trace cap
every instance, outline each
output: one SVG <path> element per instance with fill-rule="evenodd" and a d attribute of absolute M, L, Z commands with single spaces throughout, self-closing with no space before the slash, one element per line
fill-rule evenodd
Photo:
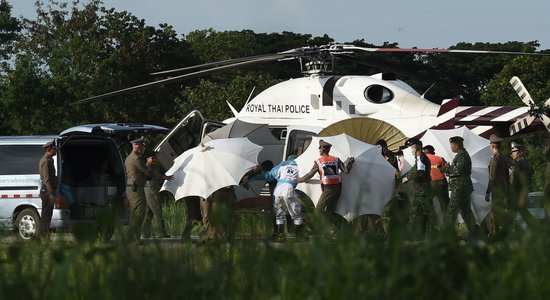
<path fill-rule="evenodd" d="M 319 142 L 319 148 L 323 147 L 326 148 L 330 148 L 332 145 L 330 143 L 326 142 L 325 141 L 321 139 Z"/>
<path fill-rule="evenodd" d="M 433 146 L 431 145 L 427 145 L 423 147 L 422 150 L 427 150 L 431 153 L 435 153 L 435 150 Z"/>
<path fill-rule="evenodd" d="M 450 144 L 451 143 L 454 143 L 462 145 L 464 140 L 462 137 L 458 136 L 454 136 L 449 139 Z"/>
<path fill-rule="evenodd" d="M 502 138 L 501 138 L 495 134 L 491 134 L 489 138 L 490 143 L 498 143 L 502 142 Z"/>
<path fill-rule="evenodd" d="M 411 138 L 409 139 L 405 142 L 405 146 L 410 147 L 408 146 L 417 145 L 422 146 L 422 142 L 419 139 L 415 138 Z"/>
<path fill-rule="evenodd" d="M 52 141 L 50 141 L 44 144 L 43 147 L 44 149 L 52 147 L 55 148 L 55 144 L 53 139 Z"/>
<path fill-rule="evenodd" d="M 145 138 L 142 136 L 138 138 L 131 141 L 132 145 L 133 144 L 145 145 Z"/>
<path fill-rule="evenodd" d="M 511 147 L 511 152 L 520 151 L 524 150 L 524 146 L 518 143 L 512 142 Z"/>

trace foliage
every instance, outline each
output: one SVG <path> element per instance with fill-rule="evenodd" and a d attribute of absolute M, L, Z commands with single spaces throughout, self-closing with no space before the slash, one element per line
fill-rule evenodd
<path fill-rule="evenodd" d="M 1 0 L 0 3 L 0 74 L 2 74 L 9 69 L 9 62 L 14 52 L 14 48 L 13 50 L 14 43 L 17 39 L 20 28 L 20 22 L 15 18 L 11 16 L 11 10 L 12 8 L 6 0 Z"/>
<path fill-rule="evenodd" d="M 298 242 L 291 239 L 284 243 L 270 243 L 265 240 L 247 239 L 201 244 L 183 243 L 178 240 L 151 241 L 141 245 L 129 244 L 119 237 L 113 242 L 104 242 L 78 237 L 75 242 L 34 241 L 23 243 L 1 243 L 0 248 L 0 297 L 5 298 L 15 294 L 22 298 L 64 299 L 177 298 L 212 299 L 216 298 L 231 299 L 253 298 L 258 299 L 288 298 L 313 299 L 357 298 L 422 299 L 541 299 L 549 297 L 550 289 L 545 282 L 550 263 L 546 250 L 550 246 L 547 234 L 549 224 L 543 223 L 529 231 L 517 227 L 505 236 L 490 241 L 462 240 L 443 235 L 421 240 L 402 239 L 390 234 L 388 239 L 358 237 L 351 232 L 341 231 L 337 239 L 312 238 L 308 241 Z M 183 220 L 179 221 L 178 229 L 182 227 Z"/>

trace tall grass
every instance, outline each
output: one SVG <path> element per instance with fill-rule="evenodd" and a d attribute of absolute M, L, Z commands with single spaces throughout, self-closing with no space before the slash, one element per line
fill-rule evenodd
<path fill-rule="evenodd" d="M 353 231 L 342 230 L 336 239 L 329 239 L 319 236 L 301 242 L 290 240 L 285 243 L 271 243 L 264 239 L 239 239 L 231 241 L 200 244 L 175 241 L 151 242 L 141 245 L 127 243 L 121 238 L 105 243 L 85 236 L 84 230 L 75 232 L 76 242 L 33 241 L 28 243 L 3 243 L 0 247 L 0 298 L 45 299 L 162 299 L 170 298 L 195 299 L 389 299 L 546 299 L 550 294 L 550 285 L 545 283 L 550 276 L 550 269 L 548 225 L 529 231 L 518 228 L 494 240 L 470 242 L 440 234 L 425 240 L 410 240 L 404 230 L 397 229 L 385 238 L 358 237 Z M 165 217 L 182 216 L 177 213 L 179 203 L 167 203 Z M 182 221 L 169 220 L 169 228 L 174 233 L 181 233 Z M 251 214 L 240 217 L 262 225 L 261 216 Z"/>

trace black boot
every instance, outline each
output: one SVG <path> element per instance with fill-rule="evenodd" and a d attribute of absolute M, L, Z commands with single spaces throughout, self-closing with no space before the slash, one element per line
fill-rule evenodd
<path fill-rule="evenodd" d="M 296 239 L 299 240 L 303 240 L 305 238 L 304 235 L 304 224 L 299 224 L 301 225 L 295 225 L 295 231 Z"/>
<path fill-rule="evenodd" d="M 277 224 L 275 228 L 275 235 L 273 239 L 273 241 L 279 242 L 283 242 L 286 240 L 286 236 L 284 232 L 284 224 Z"/>

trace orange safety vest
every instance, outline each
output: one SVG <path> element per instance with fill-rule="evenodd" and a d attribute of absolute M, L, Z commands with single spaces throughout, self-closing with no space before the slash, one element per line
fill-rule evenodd
<path fill-rule="evenodd" d="M 431 180 L 433 181 L 444 180 L 445 178 L 445 174 L 437 167 L 439 166 L 443 166 L 445 162 L 445 161 L 442 157 L 431 154 L 427 154 L 428 159 L 430 160 L 431 168 L 430 172 Z"/>
<path fill-rule="evenodd" d="M 335 157 L 331 156 L 323 156 L 315 161 L 317 165 L 320 178 L 321 184 L 326 185 L 341 184 L 341 179 L 339 173 L 339 159 Z"/>

